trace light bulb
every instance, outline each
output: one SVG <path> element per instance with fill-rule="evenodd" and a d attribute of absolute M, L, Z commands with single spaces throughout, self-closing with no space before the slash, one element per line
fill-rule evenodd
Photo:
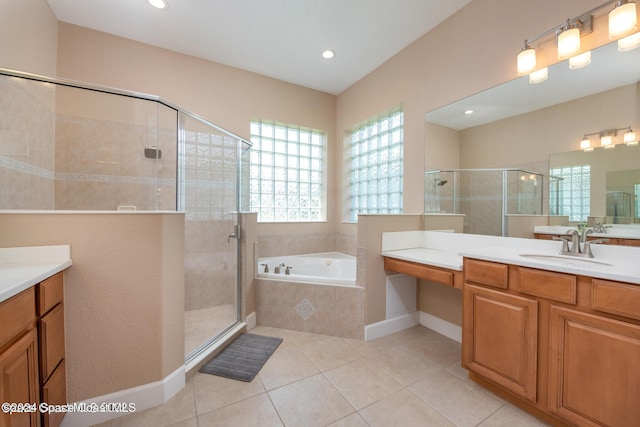
<path fill-rule="evenodd" d="M 601 139 L 601 146 L 605 148 L 605 149 L 614 148 L 614 146 L 612 143 L 612 136 L 610 135 L 602 135 L 600 141 Z"/>
<path fill-rule="evenodd" d="M 525 44 L 525 48 L 517 55 L 517 72 L 519 76 L 527 75 L 531 73 L 535 69 L 536 65 L 536 54 L 535 49 L 530 47 Z"/>
<path fill-rule="evenodd" d="M 533 84 L 539 83 L 547 80 L 548 78 L 548 69 L 549 68 L 545 67 L 541 69 L 534 71 L 533 72 L 529 74 L 529 82 Z"/>
<path fill-rule="evenodd" d="M 622 38 L 618 40 L 618 51 L 622 52 L 631 50 L 640 47 L 640 31 L 629 36 Z"/>
<path fill-rule="evenodd" d="M 609 14 L 609 39 L 614 40 L 628 35 L 634 32 L 637 27 L 636 4 L 632 2 L 628 2 L 621 5 L 622 1 L 620 1 L 618 6 L 613 9 Z"/>
<path fill-rule="evenodd" d="M 630 130 L 625 133 L 623 137 L 624 142 L 627 146 L 631 146 L 638 145 L 638 141 L 636 137 L 636 133 L 630 129 Z"/>
<path fill-rule="evenodd" d="M 580 149 L 584 150 L 585 151 L 592 151 L 593 149 L 591 146 L 590 140 L 585 136 L 580 142 Z"/>
<path fill-rule="evenodd" d="M 580 30 L 577 28 L 571 28 L 564 31 L 558 35 L 558 59 L 561 60 L 569 58 L 579 53 L 580 51 Z"/>
<path fill-rule="evenodd" d="M 579 69 L 585 67 L 591 63 L 591 51 L 588 51 L 575 56 L 574 56 L 569 59 L 569 69 Z"/>

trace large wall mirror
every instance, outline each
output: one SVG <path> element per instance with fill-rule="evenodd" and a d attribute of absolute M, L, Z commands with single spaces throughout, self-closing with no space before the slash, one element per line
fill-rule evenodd
<path fill-rule="evenodd" d="M 598 133 L 605 130 L 631 127 L 640 137 L 640 48 L 619 53 L 615 41 L 592 51 L 592 63 L 583 69 L 570 70 L 566 60 L 549 67 L 548 80 L 537 84 L 529 83 L 528 77 L 522 77 L 435 110 L 425 115 L 425 176 L 431 176 L 437 170 L 514 168 L 544 175 L 543 214 L 568 215 L 571 222 L 586 221 L 588 217 L 598 217 L 614 223 L 640 223 L 639 201 L 640 183 L 640 146 L 626 146 L 623 142 L 624 130 L 619 130 L 613 140 L 616 145 L 614 149 L 601 149 Z M 595 149 L 590 152 L 580 151 L 580 142 L 585 134 L 592 134 L 590 140 Z M 567 175 L 572 169 L 584 179 L 582 184 Z M 572 207 L 572 212 L 567 212 L 567 205 L 582 204 L 580 209 Z M 433 186 L 425 179 L 425 192 Z M 555 181 L 554 174 L 565 179 Z"/>

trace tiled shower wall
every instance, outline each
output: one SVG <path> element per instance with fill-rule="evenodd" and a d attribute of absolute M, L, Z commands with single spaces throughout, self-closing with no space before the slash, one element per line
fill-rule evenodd
<path fill-rule="evenodd" d="M 55 150 L 54 130 L 55 126 L 54 106 L 55 108 L 55 91 L 53 86 L 44 83 L 30 82 L 17 78 L 0 76 L 0 111 L 4 111 L 0 118 L 0 180 L 3 184 L 0 189 L 0 209 L 25 210 L 45 210 L 54 208 Z"/>
<path fill-rule="evenodd" d="M 120 206 L 135 207 L 136 210 L 167 210 L 172 211 L 176 209 L 176 129 L 161 129 L 137 124 L 58 114 L 56 122 L 56 210 L 115 210 Z M 161 149 L 163 156 L 159 159 L 145 158 L 145 149 L 153 146 Z"/>

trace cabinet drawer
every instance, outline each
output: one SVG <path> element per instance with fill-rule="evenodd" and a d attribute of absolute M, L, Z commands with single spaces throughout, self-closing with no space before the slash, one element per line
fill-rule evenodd
<path fill-rule="evenodd" d="M 64 306 L 59 304 L 41 319 L 39 331 L 40 359 L 40 371 L 41 381 L 45 382 L 55 369 L 58 364 L 64 359 L 65 352 L 64 341 Z"/>
<path fill-rule="evenodd" d="M 490 262 L 465 258 L 464 261 L 464 272 L 465 280 L 468 281 L 500 288 L 507 289 L 508 285 L 508 265 Z"/>
<path fill-rule="evenodd" d="M 47 382 L 42 386 L 41 391 L 42 401 L 47 403 L 50 405 L 63 405 L 67 403 L 66 394 L 66 375 L 65 362 L 63 360 L 53 373 Z M 42 419 L 42 423 L 43 427 L 56 427 L 60 425 L 65 414 L 66 413 L 52 413 L 50 414 L 43 414 Z"/>
<path fill-rule="evenodd" d="M 0 325 L 3 325 L 0 329 L 0 349 L 23 332 L 35 327 L 36 316 L 35 303 L 35 293 L 33 287 L 26 290 L 0 304 Z"/>
<path fill-rule="evenodd" d="M 594 310 L 615 314 L 631 318 L 640 320 L 640 286 L 629 285 L 598 279 L 593 279 L 592 284 L 591 305 Z"/>
<path fill-rule="evenodd" d="M 533 269 L 518 266 L 517 275 L 518 280 L 514 281 L 514 288 L 520 292 L 523 293 L 565 303 L 576 304 L 576 295 L 577 277 L 572 275 Z"/>
<path fill-rule="evenodd" d="M 462 280 L 461 273 L 451 270 L 444 269 L 427 265 L 388 257 L 384 257 L 384 269 L 404 274 L 422 279 L 460 288 L 462 288 Z"/>
<path fill-rule="evenodd" d="M 38 286 L 38 314 L 41 316 L 47 312 L 57 304 L 63 301 L 63 273 L 60 272 L 41 282 Z"/>

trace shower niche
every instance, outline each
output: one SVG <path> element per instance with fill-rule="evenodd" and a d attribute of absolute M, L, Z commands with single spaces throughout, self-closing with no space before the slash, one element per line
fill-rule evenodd
<path fill-rule="evenodd" d="M 464 214 L 464 233 L 503 236 L 507 236 L 507 215 L 543 215 L 543 174 L 519 169 L 456 169 L 454 170 L 434 170 L 425 172 L 425 195 L 424 213 L 429 214 Z"/>

